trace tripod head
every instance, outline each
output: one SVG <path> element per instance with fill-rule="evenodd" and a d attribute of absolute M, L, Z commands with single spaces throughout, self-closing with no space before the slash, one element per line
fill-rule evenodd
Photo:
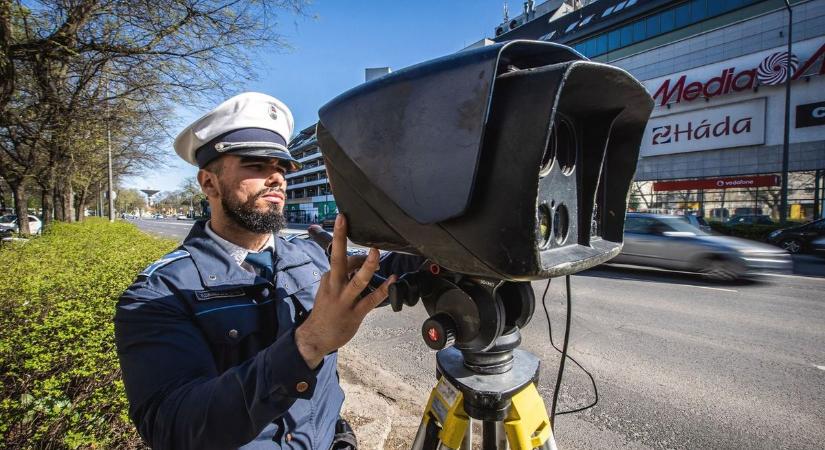
<path fill-rule="evenodd" d="M 431 349 L 440 350 L 452 345 L 463 354 L 465 367 L 479 373 L 504 373 L 512 367 L 512 350 L 518 347 L 521 341 L 520 329 L 530 321 L 535 307 L 535 297 L 529 282 L 518 282 L 480 278 L 454 272 L 428 261 L 424 268 L 403 275 L 390 287 L 389 300 L 394 311 L 400 311 L 404 305 L 414 306 L 420 298 L 430 316 L 422 325 L 422 338 Z"/>

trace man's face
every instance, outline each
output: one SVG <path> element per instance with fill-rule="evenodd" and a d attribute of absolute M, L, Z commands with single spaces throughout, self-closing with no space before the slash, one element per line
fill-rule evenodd
<path fill-rule="evenodd" d="M 279 160 L 272 158 L 266 158 L 247 156 L 225 155 L 219 163 L 223 164 L 217 173 L 217 189 L 223 211 L 228 218 L 240 226 L 253 232 L 259 233 L 276 232 L 285 227 L 285 219 L 283 213 L 285 202 L 286 181 L 284 177 L 286 170 Z"/>

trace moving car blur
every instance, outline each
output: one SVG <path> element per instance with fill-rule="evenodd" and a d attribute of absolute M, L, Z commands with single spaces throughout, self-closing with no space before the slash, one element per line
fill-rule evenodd
<path fill-rule="evenodd" d="M 629 264 L 700 273 L 709 279 L 720 280 L 732 280 L 764 272 L 790 272 L 794 266 L 789 253 L 772 245 L 726 236 L 714 235 L 691 224 L 682 216 L 676 216 L 641 213 L 628 213 L 625 226 L 623 251 L 611 263 Z"/>
<path fill-rule="evenodd" d="M 771 232 L 768 236 L 768 242 L 783 248 L 792 254 L 809 251 L 814 251 L 815 247 L 812 244 L 816 239 L 825 237 L 825 219 L 820 219 L 805 224 L 778 230 Z"/>

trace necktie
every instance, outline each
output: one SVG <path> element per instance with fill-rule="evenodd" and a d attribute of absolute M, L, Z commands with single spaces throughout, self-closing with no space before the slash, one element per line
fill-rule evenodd
<path fill-rule="evenodd" d="M 254 267 L 257 274 L 263 278 L 272 281 L 274 272 L 273 267 L 273 256 L 271 251 L 268 249 L 258 253 L 248 253 L 244 261 Z"/>

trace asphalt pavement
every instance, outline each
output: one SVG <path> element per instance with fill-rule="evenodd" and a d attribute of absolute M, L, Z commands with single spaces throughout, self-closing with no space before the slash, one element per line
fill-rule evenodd
<path fill-rule="evenodd" d="M 798 274 L 767 275 L 753 282 L 712 283 L 690 274 L 604 265 L 573 276 L 572 322 L 569 351 L 595 378 L 599 396 L 598 405 L 585 411 L 556 417 L 555 434 L 560 449 L 623 448 L 753 448 L 822 449 L 825 443 L 825 310 L 825 260 L 809 256 L 794 259 Z M 433 384 L 435 354 L 422 343 L 420 327 L 427 314 L 420 305 L 395 313 L 384 307 L 370 314 L 358 334 L 342 353 L 353 365 L 343 368 L 344 377 L 353 377 L 389 409 L 407 408 L 404 414 L 392 415 L 374 405 L 381 417 L 363 420 L 385 424 L 378 448 L 404 448 L 415 429 L 415 419 Z M 548 324 L 541 305 L 541 296 L 547 282 L 532 283 L 538 306 L 531 322 L 523 331 L 522 347 L 536 354 L 542 361 L 539 390 L 549 409 L 560 357 L 548 341 Z M 587 405 L 595 398 L 588 376 L 568 361 L 561 388 L 559 411 Z M 565 314 L 563 279 L 552 280 L 546 300 L 555 343 L 561 347 Z M 181 240 L 192 222 L 137 220 L 142 230 Z"/>

